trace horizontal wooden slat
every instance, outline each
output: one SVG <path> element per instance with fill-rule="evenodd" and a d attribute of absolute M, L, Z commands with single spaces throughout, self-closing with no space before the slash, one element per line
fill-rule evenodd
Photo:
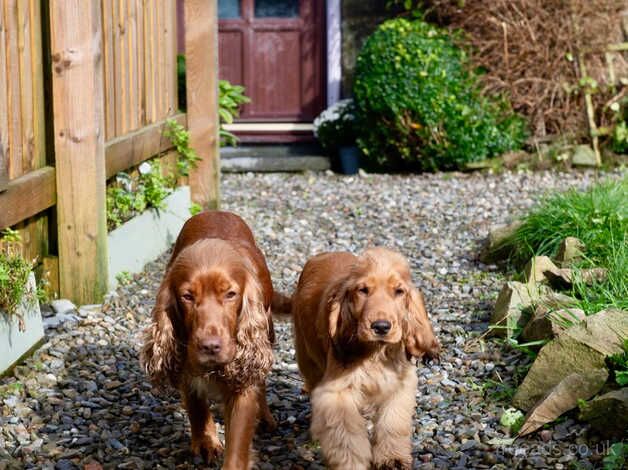
<path fill-rule="evenodd" d="M 6 191 L 0 193 L 0 229 L 12 226 L 30 217 L 39 213 L 52 206 L 56 203 L 56 194 L 55 171 L 54 167 L 43 167 L 43 168 L 30 172 L 9 182 Z"/>
<path fill-rule="evenodd" d="M 108 141 L 105 146 L 106 164 L 106 172 L 107 178 L 110 178 L 119 172 L 126 170 L 162 152 L 169 150 L 172 147 L 171 140 L 162 135 L 165 128 L 165 121 L 161 121 L 125 135 Z M 171 117 L 182 125 L 186 126 L 186 115 L 181 113 Z"/>

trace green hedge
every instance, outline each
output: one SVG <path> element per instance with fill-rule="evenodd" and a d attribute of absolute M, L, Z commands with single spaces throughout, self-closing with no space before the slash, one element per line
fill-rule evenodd
<path fill-rule="evenodd" d="M 483 160 L 520 147 L 525 137 L 524 121 L 512 112 L 508 103 L 502 99 L 492 99 L 482 96 L 475 74 L 471 72 L 464 51 L 455 46 L 448 32 L 422 21 L 397 18 L 383 23 L 366 42 L 357 59 L 354 91 L 359 123 L 358 143 L 369 161 L 380 168 L 410 170 L 461 169 L 467 162 Z"/>

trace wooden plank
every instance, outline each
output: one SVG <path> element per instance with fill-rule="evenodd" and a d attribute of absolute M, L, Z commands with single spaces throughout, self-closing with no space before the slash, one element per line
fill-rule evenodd
<path fill-rule="evenodd" d="M 169 6 L 168 10 L 169 20 L 168 24 L 170 33 L 167 45 L 168 68 L 167 70 L 168 76 L 169 102 L 168 100 L 169 115 L 178 112 L 178 95 L 177 72 L 177 4 L 176 0 L 168 0 Z"/>
<path fill-rule="evenodd" d="M 190 134 L 190 145 L 201 159 L 190 175 L 190 183 L 193 201 L 207 208 L 218 208 L 220 181 L 218 125 L 218 41 L 217 2 L 213 0 L 186 0 L 184 4 L 185 28 L 187 121 Z"/>
<path fill-rule="evenodd" d="M 152 3 L 146 3 L 150 0 L 144 0 L 144 50 L 144 92 L 145 114 L 145 122 L 146 124 L 155 122 L 154 105 L 154 86 L 153 51 L 154 47 L 153 32 L 153 17 L 154 15 Z"/>
<path fill-rule="evenodd" d="M 10 151 L 9 146 L 9 115 L 8 88 L 6 85 L 0 88 L 0 191 L 5 190 L 8 184 Z M 7 2 L 3 1 L 0 5 L 0 78 L 6 84 L 8 79 L 7 62 L 7 21 L 6 12 Z"/>
<path fill-rule="evenodd" d="M 113 20 L 113 30 L 114 36 L 113 47 L 115 83 L 114 85 L 116 114 L 115 115 L 115 136 L 119 136 L 125 134 L 126 120 L 126 87 L 124 81 L 124 55 L 123 50 L 124 34 L 123 13 L 121 13 L 121 4 L 123 0 L 113 0 L 113 8 L 112 12 Z"/>
<path fill-rule="evenodd" d="M 128 80 L 129 98 L 129 124 L 128 131 L 137 130 L 141 125 L 138 119 L 139 110 L 138 81 L 139 83 L 137 57 L 137 12 L 135 0 L 128 0 L 127 5 L 127 45 Z"/>
<path fill-rule="evenodd" d="M 114 28 L 115 20 L 113 12 L 113 4 L 115 0 L 102 0 L 103 41 L 103 59 L 105 92 L 105 140 L 111 139 L 116 136 L 116 101 L 115 88 L 116 84 L 114 58 Z"/>
<path fill-rule="evenodd" d="M 44 93 L 43 56 L 41 2 L 36 0 L 30 0 L 30 21 L 32 26 L 30 42 L 32 50 L 31 55 L 32 85 L 32 90 L 33 120 L 32 125 L 33 147 L 33 168 L 40 168 L 46 165 L 46 135 L 45 116 Z"/>
<path fill-rule="evenodd" d="M 53 167 L 44 167 L 9 181 L 6 191 L 0 193 L 0 229 L 10 227 L 49 208 L 56 203 L 56 193 L 55 170 Z"/>
<path fill-rule="evenodd" d="M 144 16 L 146 13 L 142 0 L 135 0 L 137 13 L 136 23 L 137 27 L 137 47 L 134 52 L 137 65 L 137 72 L 136 83 L 138 102 L 137 109 L 138 127 L 143 127 L 146 123 L 145 101 L 144 88 L 144 48 L 146 47 L 144 41 Z"/>
<path fill-rule="evenodd" d="M 166 117 L 164 110 L 164 53 L 164 49 L 163 4 L 163 0 L 155 0 L 153 4 L 155 9 L 155 29 L 153 39 L 155 43 L 155 70 L 156 74 L 155 87 L 155 107 L 156 109 L 155 120 L 160 121 Z"/>
<path fill-rule="evenodd" d="M 23 174 L 36 167 L 36 162 L 33 161 L 33 92 L 31 79 L 33 74 L 31 66 L 31 52 L 32 46 L 30 43 L 30 16 L 28 11 L 29 5 L 27 2 L 21 1 L 17 3 L 17 29 L 18 51 L 18 63 L 19 75 L 15 78 L 18 78 L 20 92 L 19 96 L 20 102 L 20 110 L 21 146 L 22 150 L 21 163 Z"/>
<path fill-rule="evenodd" d="M 106 155 L 106 177 L 110 178 L 120 171 L 124 171 L 162 152 L 169 150 L 172 146 L 170 140 L 163 136 L 165 121 L 161 121 L 144 127 L 139 130 L 117 138 L 106 143 L 105 151 Z M 186 122 L 186 115 L 181 113 L 173 117 L 178 123 L 185 126 Z"/>
<path fill-rule="evenodd" d="M 24 173 L 22 162 L 23 149 L 22 144 L 21 114 L 20 83 L 18 35 L 17 0 L 5 0 L 7 24 L 7 74 L 9 130 L 8 134 L 9 138 L 9 177 L 10 179 L 20 176 Z"/>
<path fill-rule="evenodd" d="M 99 0 L 50 0 L 51 45 L 56 168 L 60 294 L 80 304 L 100 302 L 107 289 L 108 268 L 107 263 L 107 242 L 105 192 L 104 113 L 103 106 L 101 12 Z"/>

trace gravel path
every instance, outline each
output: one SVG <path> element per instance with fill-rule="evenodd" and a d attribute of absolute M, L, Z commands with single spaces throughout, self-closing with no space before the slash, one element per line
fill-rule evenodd
<path fill-rule="evenodd" d="M 417 283 L 423 290 L 444 350 L 440 364 L 420 368 L 416 418 L 415 451 L 417 468 L 568 468 L 577 461 L 582 469 L 600 465 L 602 445 L 584 426 L 569 418 L 533 436 L 510 444 L 498 441 L 510 437 L 498 423 L 514 378 L 525 372 L 526 358 L 493 342 L 481 343 L 472 340 L 486 329 L 490 309 L 504 278 L 494 267 L 481 265 L 474 259 L 478 243 L 492 224 L 505 222 L 521 209 L 529 206 L 547 189 L 589 185 L 594 177 L 589 173 L 558 174 L 546 173 L 522 174 L 508 173 L 500 176 L 443 174 L 401 177 L 383 175 L 345 178 L 324 174 L 284 175 L 225 175 L 223 181 L 223 208 L 239 213 L 250 223 L 268 260 L 277 288 L 290 291 L 306 258 L 323 250 L 360 250 L 372 243 L 397 248 L 409 257 Z M 81 468 L 91 462 L 107 468 L 193 468 L 196 462 L 188 454 L 189 436 L 188 422 L 176 396 L 154 396 L 137 365 L 138 332 L 146 323 L 167 258 L 166 254 L 129 283 L 116 291 L 103 306 L 82 307 L 74 319 L 48 330 L 48 342 L 9 378 L 0 379 L 0 468 Z M 302 382 L 296 368 L 290 323 L 278 322 L 275 366 L 269 382 L 269 402 L 280 428 L 271 435 L 260 433 L 256 440 L 261 469 L 323 469 L 319 452 L 308 436 L 309 402 L 300 392 Z"/>

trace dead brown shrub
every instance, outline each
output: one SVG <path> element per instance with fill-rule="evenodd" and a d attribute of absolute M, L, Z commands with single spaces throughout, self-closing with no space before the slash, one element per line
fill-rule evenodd
<path fill-rule="evenodd" d="M 625 41 L 622 29 L 622 11 L 628 8 L 623 0 L 428 0 L 432 15 L 442 24 L 454 29 L 462 29 L 474 63 L 486 71 L 482 79 L 488 93 L 504 93 L 509 96 L 515 110 L 528 117 L 533 135 L 537 137 L 558 134 L 572 134 L 579 139 L 588 134 L 583 91 L 577 53 L 583 53 L 587 74 L 599 84 L 593 99 L 598 125 L 608 125 L 611 114 L 607 108 L 608 102 L 620 92 L 620 77 L 628 77 L 628 63 L 625 55 L 612 53 L 615 83 L 611 83 L 604 53 L 600 50 L 609 44 Z"/>

